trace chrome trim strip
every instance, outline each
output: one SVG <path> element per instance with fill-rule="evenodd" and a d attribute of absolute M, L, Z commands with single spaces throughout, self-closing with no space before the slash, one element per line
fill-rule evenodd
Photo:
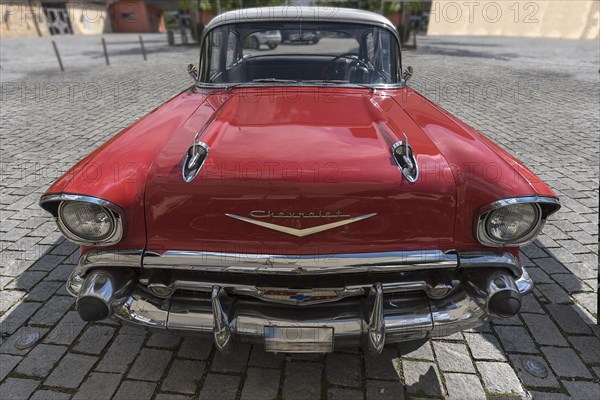
<path fill-rule="evenodd" d="M 303 237 L 322 232 L 366 219 L 377 215 L 377 213 L 372 213 L 344 220 L 308 228 L 302 229 L 298 229 L 257 220 L 232 214 L 228 214 L 224 214 L 228 217 L 236 219 L 265 228 L 270 229 L 298 237 Z"/>
<path fill-rule="evenodd" d="M 79 261 L 75 271 L 81 275 L 85 275 L 87 271 L 93 268 L 104 267 L 119 267 L 142 268 L 142 261 L 143 249 L 114 249 L 112 250 L 93 250 L 86 253 L 78 259 Z"/>
<path fill-rule="evenodd" d="M 542 230 L 547 218 L 560 209 L 561 205 L 557 198 L 542 196 L 524 196 L 522 197 L 510 198 L 498 200 L 481 207 L 476 211 L 474 225 L 473 227 L 475 236 L 480 243 L 485 245 L 494 247 L 509 246 L 523 246 L 532 242 Z M 504 242 L 493 239 L 488 234 L 485 225 L 488 214 L 492 211 L 502 207 L 517 204 L 533 204 L 537 204 L 538 212 L 538 220 L 529 233 L 518 240 Z"/>
<path fill-rule="evenodd" d="M 344 254 L 304 255 L 277 255 L 184 251 L 167 251 L 161 255 L 155 252 L 147 251 L 143 257 L 143 268 L 157 268 L 222 272 L 304 274 L 308 273 L 327 274 L 363 272 L 381 272 L 404 271 L 419 269 L 448 268 L 454 268 L 458 266 L 458 256 L 453 253 L 445 253 L 439 250 L 428 250 L 424 251 L 411 251 Z"/>
<path fill-rule="evenodd" d="M 77 244 L 92 246 L 109 246 L 118 243 L 125 235 L 127 223 L 124 210 L 116 204 L 104 199 L 86 195 L 82 195 L 63 193 L 58 193 L 41 196 L 39 203 L 40 207 L 52 214 L 62 234 L 69 240 Z M 113 230 L 107 238 L 99 241 L 91 241 L 80 237 L 71 231 L 65 226 L 60 217 L 60 208 L 65 201 L 74 201 L 91 203 L 108 209 L 114 220 L 114 225 Z M 49 207 L 51 203 L 57 203 L 56 209 Z"/>

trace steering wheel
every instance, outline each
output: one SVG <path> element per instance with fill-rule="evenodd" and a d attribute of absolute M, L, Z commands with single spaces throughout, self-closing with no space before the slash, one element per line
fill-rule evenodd
<path fill-rule="evenodd" d="M 365 67 L 368 69 L 371 69 L 371 64 L 366 61 L 359 58 L 356 54 L 352 53 L 344 53 L 336 56 L 326 64 L 322 71 L 321 75 L 323 80 L 329 80 L 329 70 L 332 65 L 338 60 L 343 58 L 352 60 Z"/>

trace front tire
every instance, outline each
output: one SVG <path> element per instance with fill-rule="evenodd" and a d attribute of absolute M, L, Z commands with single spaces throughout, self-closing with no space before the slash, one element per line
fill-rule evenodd
<path fill-rule="evenodd" d="M 268 43 L 268 45 L 269 49 L 273 50 L 273 49 L 277 48 L 278 44 L 274 43 Z"/>
<path fill-rule="evenodd" d="M 252 48 L 258 50 L 260 47 L 260 43 L 257 37 L 252 37 Z"/>

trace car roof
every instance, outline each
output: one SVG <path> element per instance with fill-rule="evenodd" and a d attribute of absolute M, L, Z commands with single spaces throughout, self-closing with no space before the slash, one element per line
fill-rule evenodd
<path fill-rule="evenodd" d="M 205 27 L 206 31 L 218 26 L 230 23 L 270 21 L 309 21 L 346 22 L 367 24 L 383 26 L 390 28 L 395 31 L 395 28 L 391 21 L 381 15 L 367 11 L 347 8 L 331 7 L 312 7 L 290 6 L 278 6 L 276 7 L 269 7 L 251 8 L 229 11 L 221 14 L 212 19 Z"/>

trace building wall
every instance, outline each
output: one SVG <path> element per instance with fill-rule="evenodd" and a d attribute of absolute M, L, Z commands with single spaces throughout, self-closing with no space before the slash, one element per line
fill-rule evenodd
<path fill-rule="evenodd" d="M 433 0 L 428 29 L 428 35 L 479 35 L 540 37 L 570 39 L 598 39 L 600 35 L 600 2 L 596 0 L 540 0 L 534 2 L 530 0 L 495 0 L 465 1 Z"/>
<path fill-rule="evenodd" d="M 68 4 L 68 9 L 72 28 L 74 34 L 91 35 L 112 32 L 111 23 L 106 4 L 100 3 L 81 3 L 73 2 Z"/>
<path fill-rule="evenodd" d="M 112 26 L 114 32 L 129 33 L 141 33 L 152 32 L 152 27 L 147 8 L 144 0 L 126 0 L 110 4 L 109 7 L 109 12 Z"/>
<path fill-rule="evenodd" d="M 29 7 L 28 1 L 12 1 L 7 3 L 0 3 L 0 38 L 5 39 L 16 37 L 37 37 L 40 33 L 43 36 L 50 36 L 41 5 L 38 1 L 32 1 L 32 7 Z M 39 29 L 39 34 L 36 28 L 36 20 L 37 18 L 37 25 Z"/>

